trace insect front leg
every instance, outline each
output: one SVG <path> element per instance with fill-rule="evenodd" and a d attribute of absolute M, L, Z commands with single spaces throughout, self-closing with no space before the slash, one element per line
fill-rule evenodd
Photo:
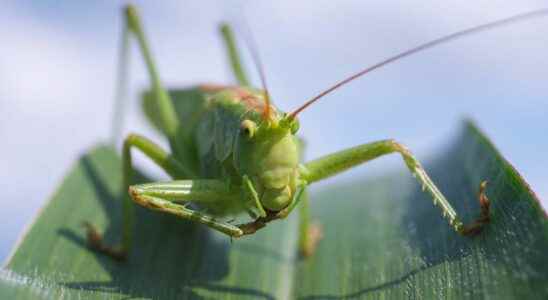
<path fill-rule="evenodd" d="M 192 201 L 194 203 L 202 204 L 207 207 L 219 205 L 220 200 L 224 203 L 238 201 L 240 196 L 239 192 L 230 191 L 225 182 L 220 180 L 206 179 L 202 180 L 180 180 L 136 185 L 129 188 L 130 194 L 134 201 L 140 205 L 150 209 L 166 213 L 172 214 L 178 217 L 201 223 L 211 228 L 233 237 L 239 237 L 243 235 L 243 231 L 238 227 L 226 222 L 218 221 L 212 216 L 187 208 L 183 203 Z"/>
<path fill-rule="evenodd" d="M 258 194 L 255 189 L 252 182 L 251 181 L 247 175 L 244 175 L 242 179 L 243 187 L 246 192 L 247 192 L 248 196 L 251 200 L 251 206 L 248 210 L 249 215 L 253 218 L 256 218 L 257 216 L 262 217 L 266 217 L 266 213 L 260 201 Z M 256 214 L 255 211 L 251 209 L 251 207 L 255 209 L 258 210 Z"/>
<path fill-rule="evenodd" d="M 423 187 L 432 197 L 434 204 L 440 207 L 443 215 L 457 232 L 463 235 L 470 235 L 478 233 L 489 221 L 489 201 L 485 193 L 486 182 L 485 181 L 480 184 L 479 195 L 479 199 L 481 210 L 480 215 L 475 221 L 468 225 L 464 225 L 453 208 L 429 177 L 417 159 L 410 153 L 408 149 L 401 144 L 393 140 L 384 140 L 358 146 L 328 155 L 305 164 L 303 177 L 310 183 L 321 180 L 378 157 L 395 152 L 400 153 L 404 161 L 416 179 L 420 182 Z"/>
<path fill-rule="evenodd" d="M 124 259 L 131 247 L 132 234 L 133 228 L 133 205 L 127 191 L 132 181 L 133 172 L 131 152 L 131 148 L 136 148 L 152 160 L 172 177 L 181 178 L 189 177 L 190 172 L 175 159 L 161 148 L 146 138 L 135 134 L 131 134 L 125 139 L 123 149 L 123 180 L 122 185 L 123 197 L 123 214 L 122 239 L 119 245 L 113 246 L 108 246 L 103 243 L 101 234 L 97 231 L 93 225 L 86 222 L 88 243 L 91 248 L 117 259 Z"/>

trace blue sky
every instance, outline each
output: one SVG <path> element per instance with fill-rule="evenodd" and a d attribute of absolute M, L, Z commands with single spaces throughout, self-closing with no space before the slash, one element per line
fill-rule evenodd
<path fill-rule="evenodd" d="M 312 158 L 358 144 L 385 138 L 395 138 L 405 143 L 422 158 L 439 149 L 458 128 L 463 116 L 471 116 L 524 176 L 547 206 L 548 131 L 548 17 L 517 24 L 472 36 L 419 54 L 389 66 L 351 84 L 319 102 L 301 115 L 301 131 L 308 141 L 308 157 Z M 365 1 L 283 1 L 163 1 L 161 6 L 137 0 L 163 80 L 170 86 L 209 82 L 228 83 L 232 80 L 217 31 L 217 24 L 224 19 L 241 25 L 244 18 L 255 35 L 273 97 L 280 108 L 290 110 L 333 83 L 366 66 L 421 43 L 467 27 L 543 7 L 544 1 L 476 1 L 465 4 L 460 1 L 421 1 L 420 5 L 405 1 L 386 1 L 381 5 Z M 0 120 L 0 137 L 7 146 L 0 149 L 3 208 L 0 217 L 4 221 L 0 233 L 0 261 L 4 258 L 17 237 L 49 196 L 76 158 L 95 143 L 109 139 L 117 49 L 121 27 L 120 13 L 121 1 L 76 2 L 72 1 L 3 1 L 0 5 L 0 108 L 3 116 Z M 132 56 L 130 99 L 123 132 L 134 131 L 161 140 L 144 122 L 135 97 L 148 83 L 140 57 L 135 51 Z M 354 174 L 373 175 L 383 169 L 404 168 L 397 156 L 381 159 L 328 182 L 347 180 Z M 137 162 L 161 178 L 166 176 L 140 156 Z M 253 70 L 248 56 L 248 69 Z"/>

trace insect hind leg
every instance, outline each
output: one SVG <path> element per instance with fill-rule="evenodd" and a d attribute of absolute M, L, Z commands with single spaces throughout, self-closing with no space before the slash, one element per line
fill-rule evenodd
<path fill-rule="evenodd" d="M 232 71 L 238 82 L 242 86 L 251 86 L 248 80 L 241 62 L 240 58 L 231 27 L 227 24 L 221 24 L 219 29 L 223 38 L 228 57 L 231 65 Z"/>
<path fill-rule="evenodd" d="M 150 50 L 139 16 L 135 7 L 131 5 L 127 5 L 124 10 L 125 24 L 124 34 L 130 34 L 135 37 L 141 53 L 145 61 L 145 65 L 149 76 L 153 94 L 156 100 L 156 104 L 159 114 L 160 126 L 162 130 L 170 140 L 176 139 L 180 124 L 170 96 L 162 83 Z"/>

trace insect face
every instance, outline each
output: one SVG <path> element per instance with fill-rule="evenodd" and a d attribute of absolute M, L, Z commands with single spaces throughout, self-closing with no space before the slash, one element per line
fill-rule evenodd
<path fill-rule="evenodd" d="M 294 121 L 290 122 L 283 118 L 279 119 L 275 117 L 271 122 L 261 122 L 259 126 L 253 121 L 247 119 L 241 122 L 240 133 L 236 148 L 235 163 L 241 175 L 246 175 L 251 179 L 263 206 L 270 210 L 277 211 L 282 209 L 289 205 L 295 193 L 298 174 L 298 161 L 299 155 L 297 142 L 294 133 L 298 127 L 298 123 Z"/>

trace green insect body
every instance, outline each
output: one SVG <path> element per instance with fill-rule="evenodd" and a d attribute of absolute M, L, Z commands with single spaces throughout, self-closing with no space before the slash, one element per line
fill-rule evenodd
<path fill-rule="evenodd" d="M 265 103 L 263 91 L 250 88 L 238 87 L 215 88 L 218 92 L 208 93 L 212 87 L 197 88 L 204 96 L 199 98 L 197 104 L 201 106 L 196 123 L 189 132 L 189 146 L 194 146 L 188 152 L 193 153 L 198 165 L 187 173 L 198 174 L 200 178 L 214 178 L 226 180 L 228 186 L 237 186 L 237 201 L 222 201 L 228 204 L 217 203 L 207 210 L 219 215 L 255 209 L 261 211 L 263 207 L 270 210 L 279 210 L 287 206 L 295 194 L 298 184 L 298 172 L 299 141 L 294 135 L 298 125 L 297 121 L 284 121 L 284 114 L 272 105 L 268 123 L 263 120 L 263 112 Z M 254 195 L 259 199 L 262 205 L 258 208 L 256 199 L 248 199 Z M 149 97 L 148 101 L 155 101 Z"/>
<path fill-rule="evenodd" d="M 471 33 L 536 16 L 548 15 L 548 10 L 537 11 L 482 25 L 441 38 L 404 52 L 366 69 L 336 84 L 289 114 L 283 112 L 271 103 L 262 72 L 263 89 L 252 89 L 244 73 L 229 26 L 221 27 L 230 62 L 239 86 L 227 86 L 205 85 L 185 90 L 167 91 L 162 86 L 135 8 L 129 5 L 125 10 L 126 28 L 123 41 L 122 68 L 126 65 L 128 41 L 131 34 L 137 39 L 151 79 L 151 91 L 145 94 L 143 105 L 147 117 L 169 140 L 171 155 L 145 137 L 133 134 L 125 138 L 123 150 L 124 186 L 129 188 L 129 195 L 123 202 L 124 219 L 121 243 L 115 247 L 105 245 L 100 234 L 91 224 L 87 224 L 89 245 L 93 249 L 119 259 L 124 259 L 131 248 L 133 224 L 133 203 L 155 210 L 200 223 L 232 237 L 239 237 L 254 233 L 272 221 L 284 218 L 300 205 L 299 247 L 302 254 L 311 256 L 321 235 L 318 227 L 309 223 L 307 189 L 309 185 L 386 154 L 399 153 L 411 173 L 431 196 L 434 203 L 457 233 L 467 235 L 477 234 L 490 221 L 489 202 L 485 193 L 486 182 L 481 182 L 479 194 L 480 214 L 471 224 L 465 225 L 447 200 L 429 177 L 424 169 L 406 147 L 393 140 L 384 140 L 365 144 L 344 150 L 307 162 L 300 162 L 302 141 L 296 136 L 299 126 L 297 115 L 307 107 L 333 90 L 375 69 L 414 53 Z M 172 177 L 172 181 L 132 185 L 132 149 L 141 151 Z M 251 218 L 249 222 L 236 225 L 223 221 L 223 217 L 247 213 Z"/>
<path fill-rule="evenodd" d="M 206 99 L 206 107 L 202 113 L 194 132 L 194 142 L 200 165 L 196 171 L 203 178 L 214 178 L 226 180 L 228 186 L 235 187 L 236 201 L 226 205 L 215 204 L 214 207 L 208 207 L 211 211 L 221 214 L 228 212 L 235 213 L 245 210 L 257 209 L 264 212 L 263 207 L 273 211 L 278 211 L 285 207 L 293 200 L 298 184 L 298 162 L 299 155 L 298 142 L 292 132 L 295 122 L 284 122 L 282 113 L 272 106 L 270 120 L 263 121 L 264 94 L 260 91 L 247 88 L 236 87 L 224 89 Z M 262 206 L 258 206 L 255 197 L 256 196 Z"/>

